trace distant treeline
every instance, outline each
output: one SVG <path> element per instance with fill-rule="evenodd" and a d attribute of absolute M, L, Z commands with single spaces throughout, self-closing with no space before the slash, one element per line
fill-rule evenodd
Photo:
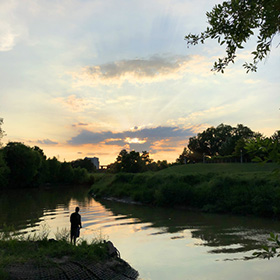
<path fill-rule="evenodd" d="M 149 152 L 145 151 L 141 153 L 134 151 L 127 151 L 123 149 L 112 164 L 108 165 L 107 173 L 140 173 L 148 171 L 158 171 L 173 165 L 178 165 L 201 162 L 249 162 L 254 161 L 269 162 L 280 162 L 280 130 L 276 131 L 271 137 L 265 137 L 259 133 L 254 132 L 249 128 L 240 124 L 235 127 L 228 125 L 221 124 L 216 127 L 211 127 L 193 137 L 190 137 L 188 145 L 174 163 L 169 163 L 165 160 L 159 161 L 155 161 L 150 158 Z M 36 187 L 46 184 L 88 184 L 93 183 L 94 177 L 91 173 L 96 172 L 95 167 L 89 159 L 80 159 L 70 162 L 61 162 L 56 158 L 47 158 L 42 149 L 36 146 L 30 147 L 18 142 L 11 142 L 0 149 L 0 188 L 15 188 Z M 0 117 L 0 141 L 3 136 L 4 132 L 1 128 L 3 121 Z"/>
<path fill-rule="evenodd" d="M 241 162 L 264 161 L 271 161 L 275 162 L 279 161 L 280 149 L 280 130 L 276 131 L 271 137 L 266 137 L 258 132 L 255 132 L 246 126 L 239 124 L 235 128 L 229 125 L 221 124 L 216 127 L 210 127 L 193 137 L 189 137 L 189 142 L 187 147 L 185 147 L 182 153 L 176 161 L 179 164 L 183 164 L 199 162 L 211 163 L 212 162 L 216 163 L 223 162 Z"/>
<path fill-rule="evenodd" d="M 42 185 L 49 184 L 91 184 L 95 181 L 92 172 L 95 172 L 95 167 L 89 159 L 79 160 L 68 162 L 61 162 L 56 158 L 47 158 L 42 150 L 38 146 L 30 147 L 18 142 L 10 142 L 0 150 L 0 189 L 11 188 L 17 188 L 38 187 Z"/>
<path fill-rule="evenodd" d="M 280 130 L 276 131 L 271 137 L 266 137 L 257 132 L 254 132 L 249 128 L 239 123 L 236 128 L 229 125 L 221 124 L 216 127 L 211 127 L 193 137 L 189 138 L 188 146 L 184 148 L 182 153 L 173 163 L 169 163 L 165 160 L 157 162 L 150 158 L 149 154 L 146 150 L 141 153 L 134 151 L 129 152 L 124 149 L 119 154 L 115 162 L 109 165 L 107 171 L 113 173 L 125 172 L 130 173 L 139 173 L 147 171 L 158 171 L 166 168 L 170 166 L 177 165 L 202 162 L 207 163 L 252 162 L 256 161 L 263 162 L 280 162 Z"/>

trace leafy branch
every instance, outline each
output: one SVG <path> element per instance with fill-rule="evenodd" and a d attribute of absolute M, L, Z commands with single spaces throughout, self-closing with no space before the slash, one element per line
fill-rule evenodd
<path fill-rule="evenodd" d="M 268 259 L 275 257 L 279 257 L 280 255 L 280 243 L 279 236 L 274 234 L 275 233 L 270 233 L 270 238 L 269 236 L 268 241 L 272 242 L 272 245 L 270 246 L 262 246 L 262 251 L 258 251 L 253 253 L 253 256 L 256 257 L 261 257 L 265 259 L 267 258 Z"/>
<path fill-rule="evenodd" d="M 215 5 L 212 11 L 206 13 L 206 14 L 210 27 L 207 27 L 205 31 L 198 34 L 193 34 L 191 33 L 185 36 L 188 48 L 191 45 L 204 44 L 205 40 L 209 39 L 215 39 L 221 46 L 225 44 L 226 48 L 226 56 L 217 60 L 214 64 L 212 70 L 223 73 L 225 69 L 230 63 L 234 63 L 236 56 L 237 49 L 243 49 L 245 44 L 256 31 L 259 33 L 256 48 L 251 54 L 253 55 L 253 61 L 249 63 L 245 62 L 243 65 L 247 73 L 250 71 L 256 72 L 258 63 L 268 56 L 271 50 L 272 43 L 274 36 L 280 32 L 280 4 L 279 0 L 232 0 L 230 1 L 226 1 L 219 5 Z"/>

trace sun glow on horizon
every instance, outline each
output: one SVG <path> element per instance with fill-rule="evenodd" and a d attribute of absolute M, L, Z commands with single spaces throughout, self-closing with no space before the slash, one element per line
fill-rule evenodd
<path fill-rule="evenodd" d="M 147 142 L 147 140 L 145 139 L 134 138 L 126 137 L 124 141 L 130 144 L 132 143 L 135 144 L 142 144 Z"/>

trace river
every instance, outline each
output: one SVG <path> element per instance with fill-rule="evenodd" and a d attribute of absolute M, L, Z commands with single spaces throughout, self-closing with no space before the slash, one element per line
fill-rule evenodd
<path fill-rule="evenodd" d="M 5 226 L 13 225 L 16 231 L 25 235 L 38 233 L 47 228 L 50 230 L 49 238 L 54 237 L 58 231 L 69 230 L 69 217 L 77 205 L 81 208 L 82 223 L 81 238 L 89 241 L 96 238 L 110 239 L 119 250 L 122 258 L 140 273 L 140 279 L 147 280 L 197 280 L 201 280 L 262 279 L 271 280 L 278 279 L 280 274 L 279 258 L 269 260 L 257 259 L 246 259 L 265 242 L 270 232 L 280 233 L 280 222 L 258 218 L 208 214 L 183 210 L 150 207 L 103 200 L 97 201 L 88 195 L 88 189 L 79 187 L 69 189 L 63 188 L 44 190 L 12 191 L 0 194 L 0 231 Z"/>

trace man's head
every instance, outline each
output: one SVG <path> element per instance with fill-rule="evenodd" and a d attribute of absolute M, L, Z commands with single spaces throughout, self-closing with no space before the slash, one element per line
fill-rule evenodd
<path fill-rule="evenodd" d="M 77 212 L 78 213 L 80 209 L 81 208 L 77 207 L 75 208 L 75 212 Z"/>

